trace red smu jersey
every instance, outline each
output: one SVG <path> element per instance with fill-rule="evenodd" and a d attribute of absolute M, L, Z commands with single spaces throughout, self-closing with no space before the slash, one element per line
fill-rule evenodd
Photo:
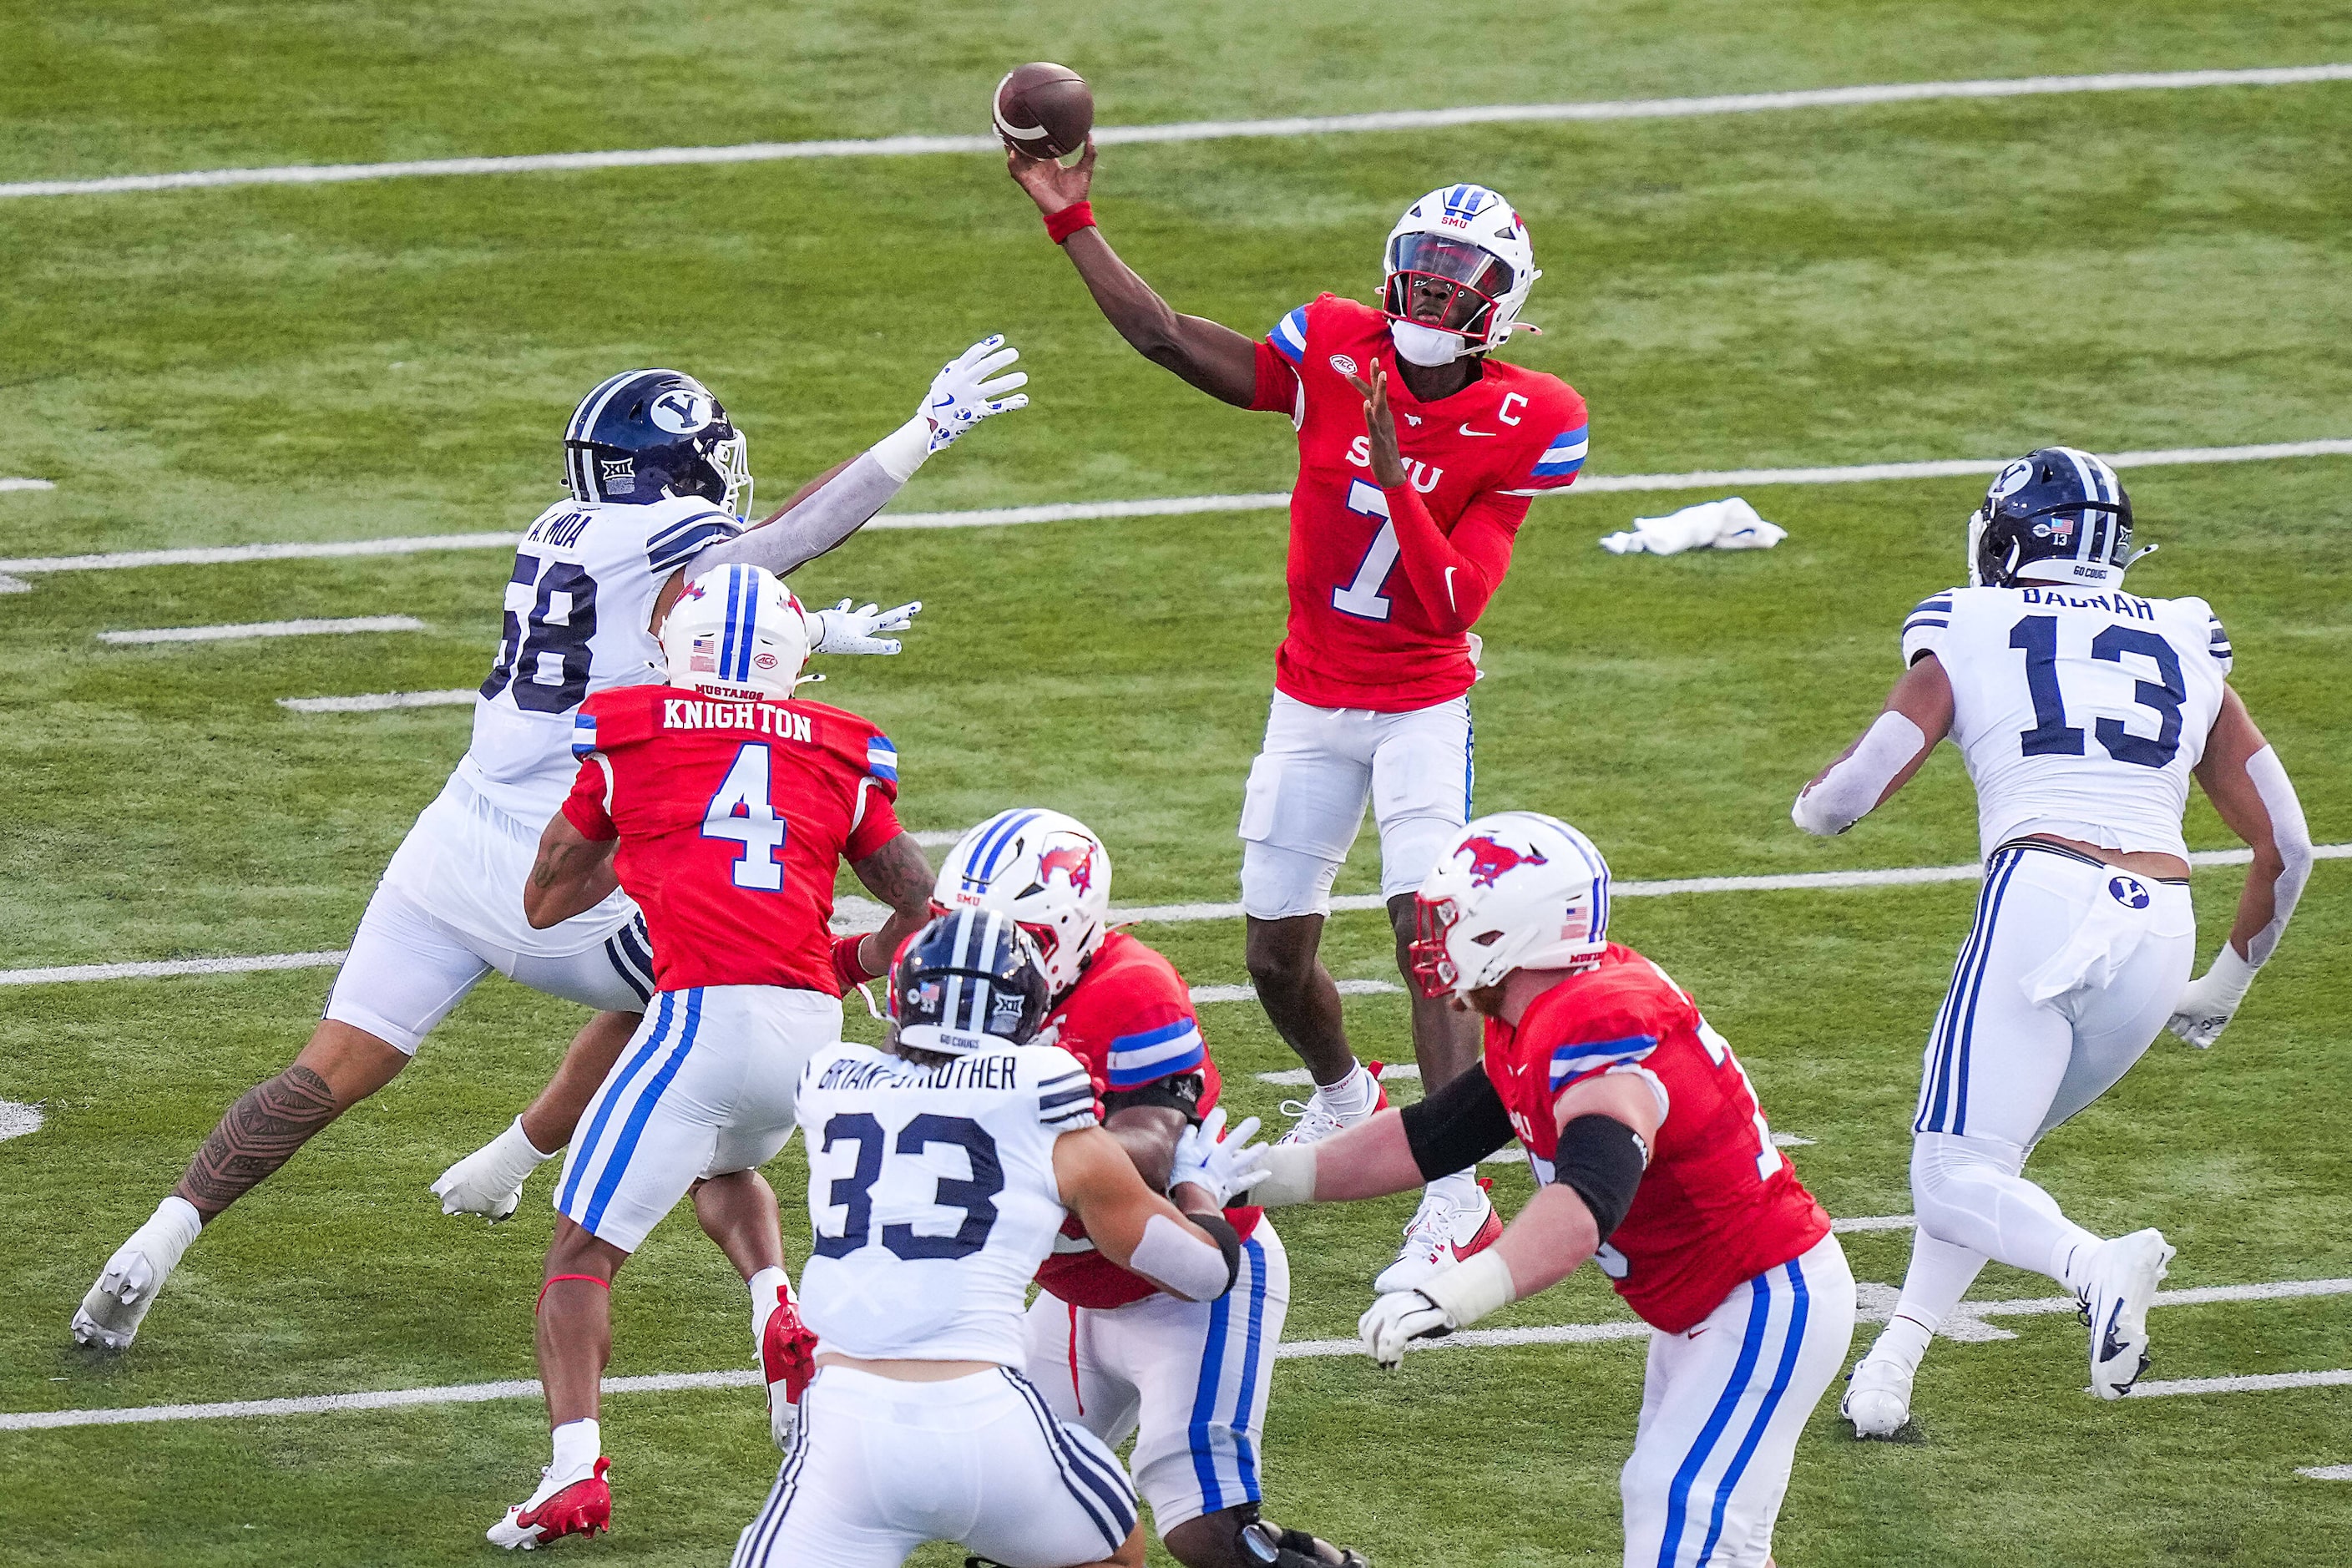
<path fill-rule="evenodd" d="M 1372 477 L 1362 400 L 1342 371 L 1369 380 L 1373 362 L 1394 365 L 1388 318 L 1368 306 L 1327 293 L 1291 311 L 1257 347 L 1255 409 L 1288 413 L 1297 427 L 1301 467 L 1292 495 L 1287 570 L 1289 614 L 1276 668 L 1277 689 L 1312 706 L 1404 711 L 1447 702 L 1468 690 L 1476 677 L 1463 630 L 1445 626 L 1402 572 L 1386 495 Z M 1489 357 L 1469 386 L 1435 403 L 1420 403 L 1400 375 L 1391 374 L 1387 389 L 1410 481 L 1441 531 L 1498 586 L 1531 496 L 1572 484 L 1585 456 L 1587 416 L 1582 397 L 1559 378 Z"/>
<path fill-rule="evenodd" d="M 562 813 L 583 835 L 598 841 L 620 838 L 615 865 L 622 886 L 642 907 L 652 941 L 656 983 L 665 992 L 705 985 L 758 984 L 838 994 L 828 927 L 838 861 L 861 859 L 898 836 L 896 750 L 886 736 L 857 715 L 808 700 L 719 700 L 672 687 L 638 685 L 592 694 L 575 718 L 573 751 L 583 760 Z"/>
<path fill-rule="evenodd" d="M 1046 1023 L 1059 1029 L 1055 1043 L 1085 1062 L 1090 1075 L 1112 1095 L 1172 1078 L 1198 1075 L 1203 1079 L 1198 1109 L 1202 1115 L 1214 1108 L 1221 1089 L 1220 1077 L 1205 1048 L 1186 984 L 1167 958 L 1127 933 L 1114 930 Z M 1062 1300 L 1086 1308 L 1115 1308 L 1150 1296 L 1157 1287 L 1097 1253 L 1074 1215 L 1035 1277 L 1041 1286 Z M 1252 1234 L 1263 1210 L 1235 1206 L 1225 1215 L 1244 1240 Z"/>
<path fill-rule="evenodd" d="M 1640 1317 L 1660 1330 L 1679 1334 L 1706 1318 L 1739 1283 L 1806 1252 L 1831 1230 L 1829 1217 L 1775 1146 L 1745 1069 L 1685 993 L 1654 963 L 1622 944 L 1611 943 L 1597 969 L 1575 974 L 1535 999 L 1515 1029 L 1490 1019 L 1486 1026 L 1486 1068 L 1542 1182 L 1550 1182 L 1558 1139 L 1554 1108 L 1560 1093 L 1577 1082 L 1610 1071 L 1635 1071 L 1650 1083 L 1665 1110 L 1633 1205 L 1598 1258 L 1621 1296 Z"/>

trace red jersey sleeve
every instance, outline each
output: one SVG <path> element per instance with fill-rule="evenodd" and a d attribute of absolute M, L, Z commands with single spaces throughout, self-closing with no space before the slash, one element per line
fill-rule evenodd
<path fill-rule="evenodd" d="M 1528 446 L 1528 464 L 1508 490 L 1510 494 L 1529 497 L 1568 488 L 1578 478 L 1588 450 L 1589 420 L 1583 398 L 1566 384 L 1547 376 L 1555 391 L 1524 416 L 1536 437 Z"/>
<path fill-rule="evenodd" d="M 1508 569 L 1516 537 L 1531 502 L 1523 493 L 1489 491 L 1475 498 L 1465 507 L 1450 534 L 1440 529 L 1409 480 L 1384 492 L 1405 571 L 1437 631 L 1446 635 L 1465 634 L 1477 622 Z"/>
<path fill-rule="evenodd" d="M 1580 1010 L 1572 1016 L 1555 1020 L 1554 1038 L 1544 1045 L 1547 1087 L 1552 1102 L 1572 1086 L 1612 1070 L 1640 1068 L 1659 1047 L 1679 1018 L 1681 1010 L 1668 1005 L 1664 997 L 1621 992 L 1599 1007 Z M 1644 1073 L 1656 1087 L 1656 1074 Z"/>
<path fill-rule="evenodd" d="M 845 858 L 853 862 L 866 858 L 904 831 L 894 812 L 898 787 L 898 754 L 894 743 L 878 730 L 870 730 L 866 746 L 866 773 L 856 783 L 850 830 L 844 850 Z"/>
<path fill-rule="evenodd" d="M 571 792 L 562 804 L 562 814 L 583 837 L 594 841 L 609 841 L 619 836 L 611 816 L 612 778 L 609 761 L 600 753 L 592 752 L 582 763 Z"/>
<path fill-rule="evenodd" d="M 1281 412 L 1298 421 L 1301 410 L 1302 385 L 1297 370 L 1307 352 L 1307 306 L 1301 305 L 1283 317 L 1265 339 L 1256 342 L 1256 377 L 1252 410 Z"/>

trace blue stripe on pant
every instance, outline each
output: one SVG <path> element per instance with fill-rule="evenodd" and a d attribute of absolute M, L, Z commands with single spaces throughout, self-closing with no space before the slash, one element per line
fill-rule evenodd
<path fill-rule="evenodd" d="M 646 1039 L 613 1084 L 613 1092 L 603 1097 L 584 1137 L 575 1141 L 577 1145 L 557 1203 L 558 1210 L 569 1211 L 602 1138 L 613 1109 L 628 1083 L 659 1050 L 672 1026 L 676 993 L 662 993 L 654 1026 Z"/>
<path fill-rule="evenodd" d="M 1701 1568 L 1711 1562 L 1725 1530 L 1728 1508 L 1752 1458 L 1765 1437 L 1797 1369 L 1810 1315 L 1810 1291 L 1799 1261 L 1792 1260 L 1748 1281 L 1749 1308 L 1738 1360 L 1704 1426 L 1675 1472 L 1668 1494 L 1666 1518 L 1656 1563 L 1659 1568 Z M 1769 1383 L 1764 1386 L 1734 1450 L 1702 1502 L 1709 1525 L 1695 1553 L 1685 1557 L 1685 1539 L 1693 1521 L 1692 1496 L 1702 1475 L 1738 1422 L 1739 1408 L 1757 1389 L 1759 1371 L 1768 1361 L 1773 1365 Z M 1785 1295 L 1789 1306 L 1775 1329 L 1774 1297 Z"/>
<path fill-rule="evenodd" d="M 1995 925 L 2011 877 L 2027 851 L 2011 849 L 1990 861 L 1975 922 L 1955 966 L 1953 980 L 1931 1035 L 1915 1131 L 1959 1131 L 1964 1121 L 1969 1046 L 1972 1043 L 1975 1004 L 1988 966 Z"/>
<path fill-rule="evenodd" d="M 1270 1282 L 1265 1244 L 1254 1237 L 1243 1245 L 1243 1275 L 1226 1294 L 1211 1303 L 1210 1328 L 1204 1342 L 1189 1431 L 1191 1454 L 1205 1514 L 1262 1500 L 1261 1488 L 1249 1432 L 1264 1341 L 1265 1314 Z M 1229 1421 L 1220 1424 L 1216 1419 L 1230 1335 L 1238 1332 L 1243 1338 L 1238 1385 Z M 1220 1475 L 1217 1433 L 1221 1425 L 1233 1439 L 1232 1477 Z M 1234 1325 L 1234 1302 L 1238 1296 L 1246 1301 L 1244 1321 Z"/>
<path fill-rule="evenodd" d="M 704 992 L 698 986 L 683 993 L 687 1000 L 686 1016 L 676 1047 L 640 1092 L 617 1137 L 580 1224 L 593 1235 L 635 1149 L 644 1129 L 663 1093 L 677 1073 L 693 1047 L 699 1023 Z"/>

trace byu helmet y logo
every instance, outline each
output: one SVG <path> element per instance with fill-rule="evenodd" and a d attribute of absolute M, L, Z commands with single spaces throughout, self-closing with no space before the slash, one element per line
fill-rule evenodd
<path fill-rule="evenodd" d="M 674 387 L 664 392 L 652 402 L 647 412 L 656 426 L 674 434 L 691 434 L 710 424 L 714 402 L 706 395 L 684 387 Z"/>

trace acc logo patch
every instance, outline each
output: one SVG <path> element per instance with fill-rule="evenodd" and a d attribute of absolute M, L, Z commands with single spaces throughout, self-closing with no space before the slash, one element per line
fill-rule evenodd
<path fill-rule="evenodd" d="M 778 662 L 773 654 L 762 651 L 755 655 L 752 662 L 756 668 L 762 669 L 772 669 Z"/>
<path fill-rule="evenodd" d="M 1344 376 L 1352 377 L 1358 374 L 1358 366 L 1351 357 L 1344 354 L 1334 354 L 1329 356 L 1328 363 L 1333 369 Z"/>
<path fill-rule="evenodd" d="M 716 404 L 707 394 L 686 388 L 672 388 L 661 394 L 649 405 L 648 415 L 658 427 L 674 434 L 693 434 L 712 423 Z"/>
<path fill-rule="evenodd" d="M 2139 910 L 2147 908 L 2150 901 L 2150 895 L 2143 884 L 2135 878 L 2124 875 L 2112 877 L 2107 886 L 2110 895 L 2119 903 L 2129 909 Z"/>

